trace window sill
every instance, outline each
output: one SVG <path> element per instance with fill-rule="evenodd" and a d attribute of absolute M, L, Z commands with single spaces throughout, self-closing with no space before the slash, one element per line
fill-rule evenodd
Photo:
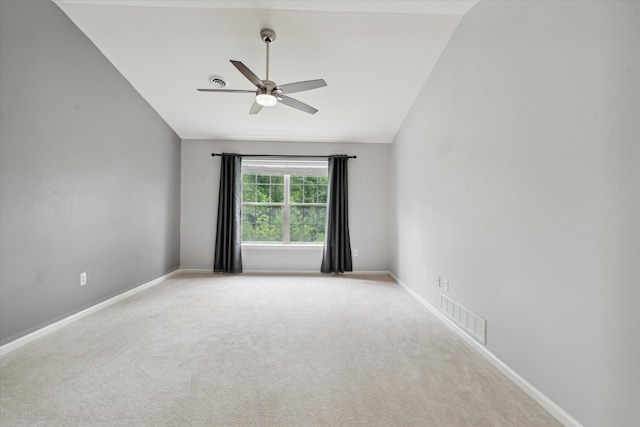
<path fill-rule="evenodd" d="M 241 246 L 244 249 L 248 249 L 253 250 L 257 249 L 272 250 L 315 250 L 322 249 L 324 245 L 321 243 L 290 243 L 286 244 L 282 243 L 242 243 Z"/>

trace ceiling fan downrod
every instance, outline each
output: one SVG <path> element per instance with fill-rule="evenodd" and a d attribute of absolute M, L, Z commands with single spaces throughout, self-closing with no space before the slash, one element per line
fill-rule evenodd
<path fill-rule="evenodd" d="M 266 28 L 261 30 L 260 34 L 261 38 L 266 44 L 266 80 L 269 81 L 269 48 L 270 44 L 276 40 L 276 34 L 272 29 Z"/>

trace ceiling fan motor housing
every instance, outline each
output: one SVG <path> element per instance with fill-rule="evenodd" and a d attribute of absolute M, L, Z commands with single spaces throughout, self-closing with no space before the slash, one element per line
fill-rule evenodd
<path fill-rule="evenodd" d="M 270 94 L 275 96 L 282 93 L 282 92 L 278 86 L 277 87 L 276 83 L 270 80 L 262 80 L 263 85 L 264 83 L 265 89 L 261 89 L 259 87 L 257 93 Z"/>

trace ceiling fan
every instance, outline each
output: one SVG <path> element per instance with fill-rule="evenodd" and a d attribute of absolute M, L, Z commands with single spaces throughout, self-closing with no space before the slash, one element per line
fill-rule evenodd
<path fill-rule="evenodd" d="M 202 92 L 252 93 L 256 94 L 254 103 L 250 110 L 249 114 L 256 114 L 260 112 L 263 107 L 275 106 L 279 102 L 288 106 L 310 114 L 315 114 L 318 110 L 300 101 L 289 97 L 285 94 L 300 92 L 327 86 L 326 82 L 322 79 L 296 82 L 282 85 L 278 85 L 269 79 L 269 45 L 276 40 L 276 33 L 272 30 L 267 28 L 260 31 L 260 35 L 266 46 L 266 80 L 261 80 L 247 67 L 242 62 L 234 60 L 229 60 L 248 80 L 256 86 L 256 90 L 209 89 L 196 89 Z"/>

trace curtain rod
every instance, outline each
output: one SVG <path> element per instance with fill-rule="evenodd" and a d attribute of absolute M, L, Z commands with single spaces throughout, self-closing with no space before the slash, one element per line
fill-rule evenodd
<path fill-rule="evenodd" d="M 324 155 L 281 155 L 259 154 L 236 154 L 242 157 L 260 157 L 283 158 L 319 158 L 340 157 L 344 157 L 356 159 L 358 157 L 355 155 L 351 156 L 347 155 L 337 155 L 333 156 L 329 155 L 330 156 Z M 212 157 L 232 154 L 234 153 L 211 153 Z"/>

